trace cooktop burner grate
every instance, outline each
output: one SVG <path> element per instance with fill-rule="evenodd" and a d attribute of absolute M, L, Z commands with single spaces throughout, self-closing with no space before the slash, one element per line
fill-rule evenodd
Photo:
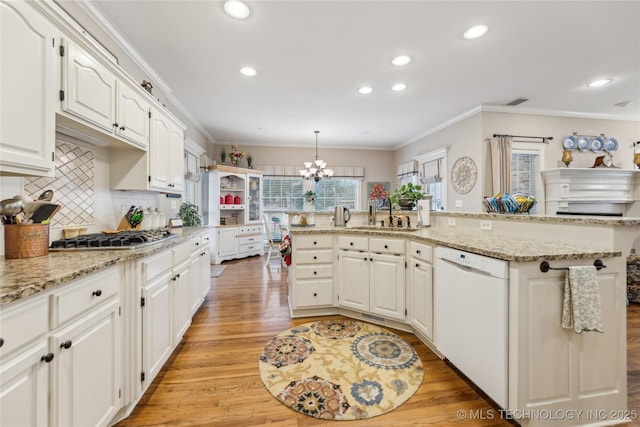
<path fill-rule="evenodd" d="M 115 249 L 126 249 L 137 248 L 152 244 L 160 241 L 176 237 L 177 235 L 172 234 L 167 230 L 134 230 L 130 231 L 123 231 L 116 233 L 96 233 L 81 235 L 73 238 L 56 240 L 51 243 L 50 250 L 82 250 Z"/>

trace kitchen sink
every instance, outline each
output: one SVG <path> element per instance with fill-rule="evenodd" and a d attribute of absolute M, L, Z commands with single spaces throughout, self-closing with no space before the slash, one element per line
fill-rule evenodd
<path fill-rule="evenodd" d="M 354 226 L 352 227 L 348 227 L 348 229 L 361 230 L 393 232 L 414 232 L 420 230 L 420 228 L 405 228 L 394 227 L 372 226 Z"/>

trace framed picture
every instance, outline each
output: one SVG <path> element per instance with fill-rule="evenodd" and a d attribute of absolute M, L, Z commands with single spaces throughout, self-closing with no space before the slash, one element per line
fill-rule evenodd
<path fill-rule="evenodd" d="M 377 208 L 381 207 L 385 199 L 387 199 L 390 195 L 390 182 L 372 181 L 374 182 L 367 182 L 367 200 L 375 200 L 376 202 L 374 206 Z"/>

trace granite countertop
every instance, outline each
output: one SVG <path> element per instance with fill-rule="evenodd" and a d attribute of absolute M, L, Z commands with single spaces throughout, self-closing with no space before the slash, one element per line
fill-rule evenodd
<path fill-rule="evenodd" d="M 128 260 L 132 260 L 149 256 L 177 245 L 208 229 L 207 227 L 185 227 L 170 230 L 172 234 L 177 234 L 177 238 L 161 241 L 156 244 L 137 249 L 100 250 L 86 251 L 70 251 L 50 252 L 47 256 L 19 259 L 10 259 L 0 258 L 0 305 L 7 303 L 29 296 L 88 274 Z"/>
<path fill-rule="evenodd" d="M 488 235 L 480 231 L 470 231 L 430 228 L 413 231 L 393 231 L 385 230 L 381 227 L 369 226 L 354 226 L 352 227 L 311 227 L 291 228 L 290 232 L 294 235 L 301 234 L 364 234 L 368 236 L 391 237 L 400 237 L 410 240 L 446 246 L 457 249 L 508 261 L 521 262 L 602 258 L 622 256 L 621 251 L 595 249 L 558 242 L 553 242 L 530 239 L 521 239 L 511 236 L 496 234 Z"/>

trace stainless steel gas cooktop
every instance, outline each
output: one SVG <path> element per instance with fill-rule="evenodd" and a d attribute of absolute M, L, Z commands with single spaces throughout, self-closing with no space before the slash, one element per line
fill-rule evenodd
<path fill-rule="evenodd" d="M 115 233 L 95 233 L 82 235 L 72 238 L 53 241 L 50 246 L 50 251 L 77 250 L 103 250 L 126 249 L 132 249 L 144 247 L 166 240 L 178 237 L 167 230 L 133 230 L 131 231 L 122 231 Z"/>

